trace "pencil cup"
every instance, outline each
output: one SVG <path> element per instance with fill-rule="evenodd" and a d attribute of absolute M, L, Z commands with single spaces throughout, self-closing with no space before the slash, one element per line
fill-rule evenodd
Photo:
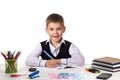
<path fill-rule="evenodd" d="M 8 74 L 13 73 L 17 73 L 17 60 L 15 59 L 7 59 L 9 60 L 5 60 L 5 73 L 10 73 Z"/>

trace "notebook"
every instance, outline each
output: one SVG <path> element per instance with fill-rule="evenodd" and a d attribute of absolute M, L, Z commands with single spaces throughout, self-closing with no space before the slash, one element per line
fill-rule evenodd
<path fill-rule="evenodd" d="M 97 58 L 92 61 L 95 62 L 99 62 L 108 64 L 113 65 L 120 64 L 120 59 L 111 57 L 100 57 L 102 58 Z"/>
<path fill-rule="evenodd" d="M 116 72 L 120 71 L 120 68 L 117 68 L 113 69 L 101 66 L 93 65 L 92 64 L 92 68 L 97 69 L 99 69 L 112 72 Z"/>

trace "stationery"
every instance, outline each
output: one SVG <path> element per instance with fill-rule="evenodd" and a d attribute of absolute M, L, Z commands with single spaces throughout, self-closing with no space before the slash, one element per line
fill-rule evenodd
<path fill-rule="evenodd" d="M 17 60 L 19 56 L 21 53 L 21 51 L 18 51 L 15 55 L 15 51 L 12 53 L 11 51 L 7 51 L 6 53 L 6 51 L 2 52 L 0 50 L 0 52 L 4 58 L 5 60 L 5 73 L 9 73 L 9 74 L 18 72 L 17 71 Z"/>

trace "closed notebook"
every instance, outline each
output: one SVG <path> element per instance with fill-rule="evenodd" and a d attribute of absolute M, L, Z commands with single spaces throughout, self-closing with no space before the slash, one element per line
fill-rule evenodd
<path fill-rule="evenodd" d="M 96 65 L 92 65 L 92 68 L 99 69 L 107 71 L 114 72 L 120 71 L 120 68 L 116 68 L 114 69 L 106 67 Z"/>
<path fill-rule="evenodd" d="M 95 62 L 99 62 L 108 64 L 113 65 L 120 64 L 120 59 L 111 57 L 100 57 L 102 58 L 97 58 L 92 61 Z"/>
<path fill-rule="evenodd" d="M 91 64 L 94 65 L 104 67 L 112 69 L 115 69 L 120 68 L 120 66 L 116 67 L 114 67 L 107 65 L 100 64 L 94 63 Z"/>
<path fill-rule="evenodd" d="M 97 65 L 109 67 L 114 68 L 119 68 L 120 66 L 120 64 L 108 64 L 101 62 L 93 62 L 92 65 Z"/>

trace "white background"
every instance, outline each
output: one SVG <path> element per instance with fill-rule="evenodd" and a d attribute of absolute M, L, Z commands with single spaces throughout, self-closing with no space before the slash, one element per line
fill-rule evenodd
<path fill-rule="evenodd" d="M 48 39 L 48 36 L 45 31 L 45 20 L 48 15 L 52 13 L 57 13 L 61 14 L 64 18 L 65 21 L 66 31 L 64 34 L 64 39 L 68 40 L 74 43 L 80 50 L 84 56 L 85 58 L 85 62 L 86 64 L 90 64 L 94 58 L 105 56 L 110 56 L 120 58 L 120 1 L 118 0 L 0 0 L 0 51 L 5 51 L 9 50 L 12 51 L 16 50 L 20 50 L 23 52 L 22 53 L 19 57 L 18 63 L 24 64 L 25 60 L 28 55 L 40 41 L 42 41 Z M 4 59 L 2 55 L 0 55 L 0 64 L 4 64 Z"/>

